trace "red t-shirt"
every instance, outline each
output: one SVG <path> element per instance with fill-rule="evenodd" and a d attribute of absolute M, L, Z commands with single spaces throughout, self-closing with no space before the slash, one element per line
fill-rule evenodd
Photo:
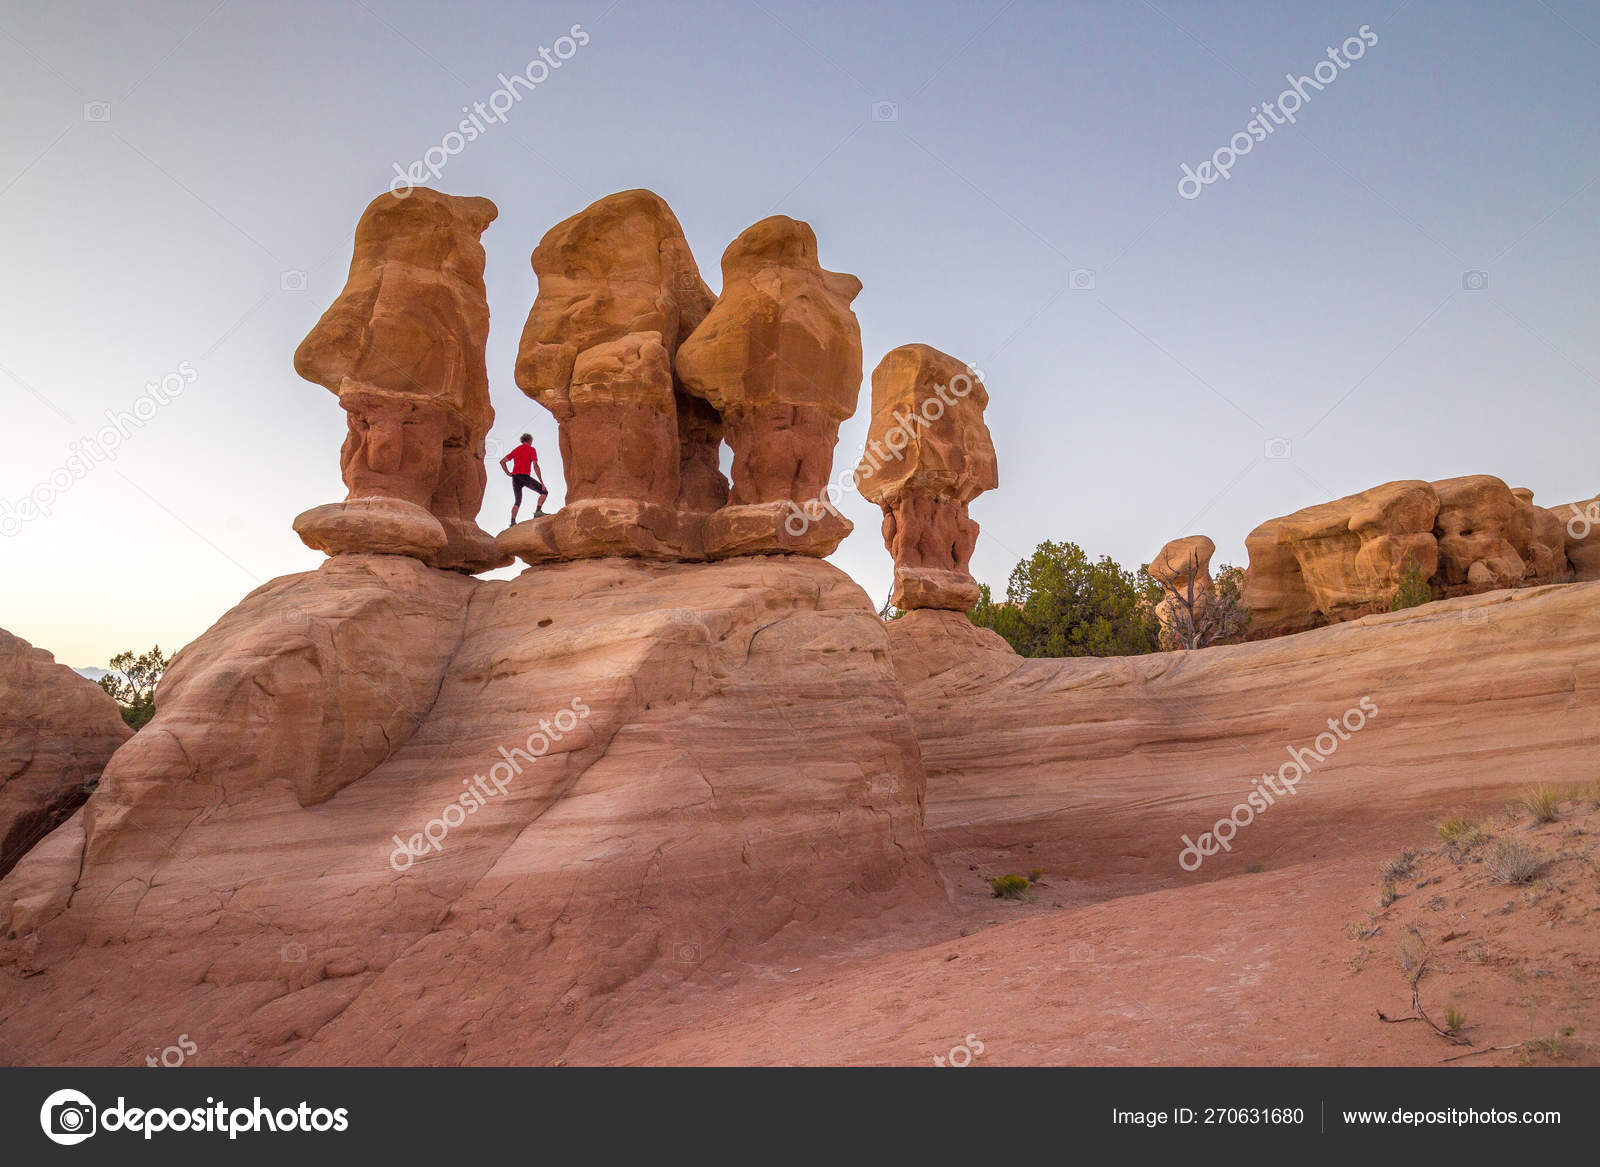
<path fill-rule="evenodd" d="M 531 445 L 524 443 L 515 448 L 510 455 L 514 474 L 531 475 L 533 466 L 537 459 L 536 449 Z"/>

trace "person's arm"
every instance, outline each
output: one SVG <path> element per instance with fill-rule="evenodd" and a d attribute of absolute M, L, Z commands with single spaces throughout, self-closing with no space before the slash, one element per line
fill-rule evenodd
<path fill-rule="evenodd" d="M 499 460 L 499 465 L 502 470 L 508 477 L 511 476 L 511 472 L 507 467 L 506 463 L 511 459 L 512 455 L 508 453 Z"/>
<path fill-rule="evenodd" d="M 534 477 L 542 483 L 544 478 L 536 454 L 532 461 L 532 468 L 534 472 Z"/>

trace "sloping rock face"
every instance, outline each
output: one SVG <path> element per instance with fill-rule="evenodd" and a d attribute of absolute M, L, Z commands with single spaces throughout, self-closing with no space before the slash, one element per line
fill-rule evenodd
<path fill-rule="evenodd" d="M 988 638 L 931 626 L 926 618 L 956 614 L 917 612 L 887 625 L 897 670 L 903 681 L 928 775 L 927 835 L 937 854 L 1032 845 L 1020 862 L 1088 882 L 1133 875 L 1158 885 L 1241 872 L 1253 860 L 1277 869 L 1300 862 L 1341 858 L 1354 838 L 1397 831 L 1427 832 L 1449 806 L 1489 805 L 1535 779 L 1554 784 L 1591 781 L 1600 740 L 1600 582 L 1543 587 L 1456 598 L 1268 641 L 1123 658 L 1023 659 Z M 1211 855 L 1194 873 L 1178 865 L 1185 835 L 1196 840 L 1247 801 L 1263 774 L 1293 778 L 1293 750 L 1308 764 L 1302 780 L 1239 830 L 1230 850 Z M 1365 718 L 1345 716 L 1369 697 Z"/>
<path fill-rule="evenodd" d="M 419 187 L 375 198 L 359 220 L 346 287 L 294 353 L 296 372 L 335 393 L 348 416 L 348 433 L 341 452 L 341 470 L 349 493 L 345 502 L 316 507 L 295 519 L 295 530 L 307 545 L 331 555 L 350 552 L 413 555 L 436 566 L 477 573 L 511 562 L 475 523 L 486 486 L 485 439 L 493 420 L 485 358 L 489 319 L 484 281 L 485 253 L 478 238 L 499 213 L 488 199 L 453 196 Z"/>
<path fill-rule="evenodd" d="M 1477 475 L 1431 483 L 1414 480 L 1393 482 L 1263 523 L 1245 539 L 1250 561 L 1242 601 L 1253 612 L 1248 638 L 1263 639 L 1386 611 L 1401 583 L 1407 561 L 1413 561 L 1437 598 L 1561 582 L 1573 578 L 1562 517 L 1532 503 L 1532 491 L 1514 490 L 1494 476 Z"/>
<path fill-rule="evenodd" d="M 114 700 L 96 685 L 55 661 L 52 655 L 0 629 L 0 877 L 7 873 L 33 845 L 64 821 L 87 796 L 112 754 L 132 735 Z"/>
<path fill-rule="evenodd" d="M 938 609 L 965 611 L 978 601 L 979 589 L 968 568 L 980 528 L 968 515 L 968 504 L 983 492 L 998 486 L 996 454 L 983 415 L 989 399 L 983 383 L 965 363 L 922 343 L 892 349 L 872 372 L 872 416 L 864 456 L 854 475 L 863 495 L 884 511 L 883 538 L 896 563 L 891 602 L 903 610 Z"/>
<path fill-rule="evenodd" d="M 864 592 L 835 568 L 810 558 L 776 556 L 697 566 L 612 559 L 549 565 L 510 581 L 475 581 L 400 557 L 341 555 L 316 572 L 272 581 L 181 654 L 161 689 L 156 720 L 114 761 L 90 802 L 0 883 L 0 994 L 17 1005 L 0 1018 L 0 1044 L 30 1061 L 122 1063 L 187 1032 L 210 1063 L 542 1063 L 558 1059 L 574 1035 L 691 976 L 723 976 L 781 933 L 842 934 L 885 912 L 950 911 L 921 835 L 922 765 L 881 624 Z"/>

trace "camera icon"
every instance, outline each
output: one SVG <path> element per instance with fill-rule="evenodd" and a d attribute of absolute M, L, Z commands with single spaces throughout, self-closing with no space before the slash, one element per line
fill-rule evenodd
<path fill-rule="evenodd" d="M 280 609 L 280 619 L 285 626 L 296 628 L 302 628 L 308 625 L 309 617 L 306 609 L 293 605 Z"/>
<path fill-rule="evenodd" d="M 97 1129 L 97 1110 L 93 1102 L 85 1095 L 75 1090 L 63 1089 L 49 1095 L 42 1106 L 40 1113 L 41 1128 L 51 1141 L 61 1145 L 75 1145 L 94 1135 Z"/>
<path fill-rule="evenodd" d="M 696 273 L 688 271 L 680 271 L 676 277 L 676 285 L 680 290 L 692 291 L 697 290 L 702 281 Z"/>
<path fill-rule="evenodd" d="M 1094 290 L 1096 286 L 1096 273 L 1090 269 L 1072 269 L 1069 273 L 1069 287 L 1074 291 Z"/>
<path fill-rule="evenodd" d="M 307 289 L 307 276 L 305 272 L 296 269 L 282 271 L 280 278 L 280 289 L 289 292 L 301 292 Z"/>
<path fill-rule="evenodd" d="M 886 101 L 879 101 L 872 104 L 871 109 L 871 119 L 876 122 L 894 122 L 899 120 L 899 108 L 897 103 Z"/>
<path fill-rule="evenodd" d="M 1268 460 L 1287 460 L 1291 457 L 1292 447 L 1289 439 L 1282 437 L 1274 437 L 1266 440 L 1264 444 L 1264 457 Z"/>
<path fill-rule="evenodd" d="M 100 101 L 92 101 L 83 104 L 83 121 L 88 122 L 102 123 L 111 121 L 111 103 Z"/>
<path fill-rule="evenodd" d="M 701 949 L 698 943 L 690 943 L 678 943 L 674 945 L 674 961 L 681 964 L 701 964 Z"/>
<path fill-rule="evenodd" d="M 280 959 L 286 963 L 304 963 L 307 958 L 307 950 L 303 943 L 296 942 L 285 942 L 280 949 Z"/>
<path fill-rule="evenodd" d="M 1489 276 L 1487 272 L 1482 270 L 1469 270 L 1462 273 L 1462 289 L 1469 291 L 1475 291 L 1486 290 L 1489 284 Z"/>
<path fill-rule="evenodd" d="M 1469 624 L 1478 625 L 1487 623 L 1490 618 L 1490 612 L 1488 608 L 1479 606 L 1463 609 L 1462 614 L 1463 621 Z"/>
<path fill-rule="evenodd" d="M 1069 962 L 1076 963 L 1086 963 L 1095 961 L 1096 957 L 1094 945 L 1080 941 L 1069 946 L 1068 953 Z"/>

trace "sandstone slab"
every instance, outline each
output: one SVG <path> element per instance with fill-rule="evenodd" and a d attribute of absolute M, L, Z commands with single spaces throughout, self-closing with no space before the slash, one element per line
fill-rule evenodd
<path fill-rule="evenodd" d="M 132 736 L 114 700 L 97 686 L 22 639 L 0 629 L 0 877 L 10 870 L 26 852 L 70 815 L 87 797 L 114 752 Z"/>
<path fill-rule="evenodd" d="M 212 1064 L 543 1064 L 560 1058 L 577 1033 L 622 1018 L 694 977 L 714 983 L 741 958 L 782 937 L 835 938 L 885 915 L 949 912 L 921 834 L 922 766 L 881 623 L 865 593 L 835 568 L 807 557 L 768 556 L 702 565 L 606 559 L 547 565 L 509 581 L 474 581 L 400 557 L 341 555 L 316 572 L 268 583 L 177 657 L 156 718 L 113 767 L 81 816 L 59 829 L 0 884 L 0 993 L 13 1005 L 0 1020 L 0 1043 L 33 1062 L 122 1064 L 184 1031 Z"/>

